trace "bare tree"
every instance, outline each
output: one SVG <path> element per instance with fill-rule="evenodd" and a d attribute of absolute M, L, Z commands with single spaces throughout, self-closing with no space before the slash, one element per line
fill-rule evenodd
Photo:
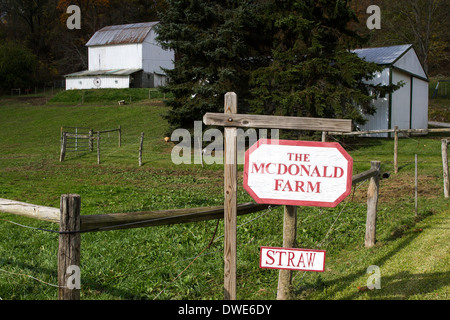
<path fill-rule="evenodd" d="M 382 30 L 376 38 L 375 43 L 384 44 L 412 43 L 423 65 L 426 72 L 428 73 L 431 65 L 435 64 L 438 56 L 442 59 L 448 58 L 448 48 L 449 10 L 448 2 L 445 0 L 417 0 L 399 1 L 383 0 L 379 1 L 382 12 Z"/>

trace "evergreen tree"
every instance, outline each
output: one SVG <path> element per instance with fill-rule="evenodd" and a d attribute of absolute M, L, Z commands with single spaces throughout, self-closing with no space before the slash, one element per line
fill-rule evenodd
<path fill-rule="evenodd" d="M 230 90 L 237 93 L 240 113 L 250 112 L 254 113 L 309 117 L 346 118 L 353 119 L 356 124 L 365 123 L 364 114 L 373 114 L 375 110 L 372 103 L 373 99 L 394 90 L 396 86 L 367 85 L 381 66 L 361 60 L 348 49 L 362 45 L 364 39 L 350 29 L 351 23 L 357 22 L 356 15 L 349 5 L 350 0 L 256 0 L 252 1 L 234 0 L 224 1 L 168 0 L 168 6 L 161 18 L 158 27 L 159 40 L 165 48 L 173 49 L 176 54 L 175 69 L 166 71 L 171 81 L 163 90 L 172 93 L 174 97 L 167 102 L 171 108 L 166 117 L 173 127 L 192 126 L 194 120 L 201 120 L 205 112 L 223 112 L 223 94 Z"/>
<path fill-rule="evenodd" d="M 175 69 L 166 71 L 171 81 L 162 91 L 172 93 L 174 98 L 169 100 L 168 104 L 171 108 L 166 118 L 173 127 L 182 126 L 192 126 L 194 120 L 201 120 L 203 115 L 207 112 L 223 112 L 223 97 L 226 92 L 233 91 L 237 93 L 240 101 L 240 112 L 245 112 L 245 99 L 248 95 L 250 73 L 258 67 L 268 64 L 268 55 L 264 53 L 264 47 L 271 49 L 265 38 L 263 15 L 259 16 L 265 1 L 244 1 L 240 0 L 220 1 L 184 0 L 179 1 L 167 0 L 168 6 L 160 18 L 160 23 L 157 27 L 158 40 L 164 48 L 174 50 L 176 55 Z"/>
<path fill-rule="evenodd" d="M 253 112 L 258 113 L 310 117 L 342 118 L 353 119 L 355 123 L 365 123 L 362 113 L 373 114 L 375 110 L 372 104 L 373 99 L 396 88 L 378 85 L 370 85 L 366 84 L 381 67 L 373 63 L 369 63 L 360 59 L 347 48 L 346 43 L 362 42 L 362 38 L 347 28 L 349 23 L 357 19 L 346 0 L 294 0 L 286 1 L 276 0 L 274 8 L 274 38 L 272 54 L 273 60 L 269 66 L 260 68 L 253 73 L 252 82 L 253 98 L 251 102 Z"/>

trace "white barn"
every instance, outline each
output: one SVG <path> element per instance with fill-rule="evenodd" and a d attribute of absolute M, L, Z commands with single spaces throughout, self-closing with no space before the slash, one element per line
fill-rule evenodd
<path fill-rule="evenodd" d="M 156 35 L 154 27 L 158 22 L 143 23 L 109 26 L 103 28 L 96 32 L 86 44 L 88 48 L 88 70 L 65 75 L 66 81 L 66 90 L 77 89 L 110 88 L 147 87 L 158 87 L 165 84 L 167 77 L 161 68 L 170 69 L 174 68 L 174 52 L 170 50 L 165 50 L 155 41 Z"/>
<path fill-rule="evenodd" d="M 365 116 L 368 120 L 366 124 L 358 127 L 362 131 L 370 130 L 393 129 L 396 125 L 400 129 L 428 129 L 428 77 L 423 68 L 411 44 L 385 47 L 371 48 L 353 50 L 359 57 L 367 61 L 376 63 L 385 67 L 381 73 L 377 73 L 372 82 L 384 84 L 397 84 L 400 80 L 404 82 L 403 87 L 393 93 L 377 99 L 375 103 L 377 110 L 375 114 Z M 372 134 L 369 136 L 388 137 L 387 133 Z"/>

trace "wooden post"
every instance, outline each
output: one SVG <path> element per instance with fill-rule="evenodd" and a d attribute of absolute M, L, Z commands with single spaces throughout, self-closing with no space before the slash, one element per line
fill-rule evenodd
<path fill-rule="evenodd" d="M 326 142 L 327 132 L 325 131 L 322 132 L 321 142 Z"/>
<path fill-rule="evenodd" d="M 144 135 L 144 131 L 143 133 L 142 131 L 140 140 L 139 155 L 139 166 L 142 166 L 142 157 L 143 145 Z"/>
<path fill-rule="evenodd" d="M 394 172 L 397 173 L 398 173 L 398 126 L 395 126 L 394 129 Z"/>
<path fill-rule="evenodd" d="M 418 157 L 416 153 L 415 156 L 415 216 L 418 216 Z"/>
<path fill-rule="evenodd" d="M 443 174 L 444 192 L 444 196 L 445 198 L 449 198 L 449 192 L 450 187 L 449 182 L 449 177 L 448 156 L 448 148 L 447 146 L 449 142 L 448 139 L 442 139 L 441 142 L 442 159 L 443 169 Z"/>
<path fill-rule="evenodd" d="M 98 131 L 97 134 L 97 163 L 100 164 L 100 139 L 101 139 L 100 135 L 100 131 Z"/>
<path fill-rule="evenodd" d="M 236 255 L 237 251 L 236 246 L 236 228 L 237 206 L 237 136 L 235 127 L 226 127 L 224 130 L 224 158 L 225 162 L 224 167 L 224 252 L 224 296 L 225 300 L 236 300 Z M 224 113 L 230 114 L 229 123 L 233 122 L 231 115 L 237 113 L 237 95 L 233 92 L 229 92 L 225 94 L 224 109 Z"/>
<path fill-rule="evenodd" d="M 77 279 L 73 278 L 72 272 L 75 271 L 75 277 L 79 276 L 80 273 L 73 269 L 77 267 L 79 272 L 80 263 L 80 254 L 81 234 L 79 233 L 66 234 L 60 233 L 59 238 L 58 261 L 58 294 L 59 300 L 79 300 L 80 298 L 79 278 Z M 60 221 L 60 232 L 76 231 L 80 230 L 80 215 L 81 199 L 79 195 L 75 194 L 66 194 L 61 196 L 60 201 L 60 210 L 61 214 Z M 75 283 L 71 282 L 75 279 Z"/>
<path fill-rule="evenodd" d="M 119 125 L 118 132 L 118 147 L 121 147 L 121 125 Z"/>
<path fill-rule="evenodd" d="M 297 206 L 285 206 L 284 212 L 283 231 L 283 248 L 294 248 L 296 244 L 297 220 Z M 289 299 L 290 295 L 290 289 L 292 277 L 292 270 L 279 270 L 279 275 L 277 293 L 277 300 L 285 300 Z"/>
<path fill-rule="evenodd" d="M 93 131 L 91 128 L 89 131 L 89 151 L 91 151 L 92 153 L 93 149 Z"/>
<path fill-rule="evenodd" d="M 205 125 L 224 126 L 224 137 L 225 145 L 224 153 L 225 157 L 224 174 L 224 187 L 225 191 L 224 210 L 224 226 L 225 230 L 224 241 L 224 287 L 225 299 L 236 299 L 236 215 L 237 161 L 237 145 L 236 128 L 288 129 L 299 130 L 352 132 L 352 121 L 349 119 L 333 119 L 290 117 L 263 115 L 237 114 L 237 94 L 228 92 L 225 96 L 225 104 L 224 113 L 206 113 L 203 117 L 203 122 Z"/>
<path fill-rule="evenodd" d="M 379 188 L 379 183 L 380 177 L 379 172 L 381 164 L 379 161 L 371 161 L 371 168 L 377 170 L 378 174 L 370 178 L 367 196 L 368 196 L 367 203 L 366 233 L 365 236 L 365 247 L 371 247 L 375 245 L 376 239 L 376 226 L 377 208 Z"/>
<path fill-rule="evenodd" d="M 62 132 L 61 145 L 60 158 L 60 162 L 64 161 L 65 157 L 66 149 L 67 137 L 65 132 Z"/>
<path fill-rule="evenodd" d="M 75 128 L 75 151 L 79 150 L 78 149 L 78 128 Z"/>

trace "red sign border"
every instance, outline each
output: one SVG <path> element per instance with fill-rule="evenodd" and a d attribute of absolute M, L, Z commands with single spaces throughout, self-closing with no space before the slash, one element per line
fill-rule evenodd
<path fill-rule="evenodd" d="M 325 271 L 326 251 L 326 250 L 303 249 L 299 248 L 289 248 L 277 247 L 261 246 L 260 249 L 260 260 L 259 267 L 262 269 L 268 269 L 289 270 L 300 271 L 319 272 L 323 272 Z M 291 251 L 316 252 L 323 252 L 324 256 L 322 270 L 318 271 L 319 270 L 302 269 L 296 268 L 276 267 L 270 267 L 262 266 L 262 249 L 278 249 Z"/>
<path fill-rule="evenodd" d="M 284 140 L 264 139 L 260 139 L 245 152 L 244 175 L 243 185 L 245 189 L 257 203 L 264 204 L 286 205 L 299 206 L 328 207 L 335 207 L 347 197 L 351 193 L 352 185 L 352 179 L 353 159 L 338 142 L 333 142 L 299 141 L 293 140 Z M 260 199 L 248 185 L 249 155 L 263 144 L 283 145 L 331 148 L 338 149 L 340 153 L 344 156 L 348 162 L 347 171 L 347 184 L 346 191 L 338 198 L 334 202 L 291 200 L 285 200 L 264 198 Z"/>

